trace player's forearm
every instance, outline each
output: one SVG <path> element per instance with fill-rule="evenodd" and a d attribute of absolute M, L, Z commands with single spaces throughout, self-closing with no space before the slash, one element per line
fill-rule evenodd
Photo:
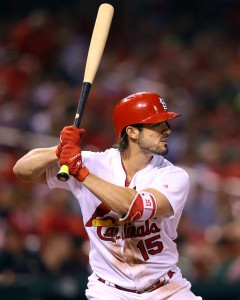
<path fill-rule="evenodd" d="M 136 190 L 112 184 L 98 177 L 91 173 L 90 172 L 86 179 L 81 183 L 97 197 L 107 206 L 112 210 L 123 215 L 127 213 L 128 210 L 130 205 L 136 194 Z"/>
<path fill-rule="evenodd" d="M 39 183 L 46 183 L 46 175 L 45 175 L 47 168 L 48 168 L 55 163 L 58 159 L 55 153 L 56 147 L 54 146 L 55 147 L 47 148 L 41 148 L 32 150 L 29 152 L 24 156 L 17 161 L 13 169 L 13 171 L 17 177 L 24 181 Z"/>

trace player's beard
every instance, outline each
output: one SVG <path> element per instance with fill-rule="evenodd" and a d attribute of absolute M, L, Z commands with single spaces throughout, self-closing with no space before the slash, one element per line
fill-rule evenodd
<path fill-rule="evenodd" d="M 139 147 L 143 150 L 148 151 L 154 154 L 161 155 L 166 155 L 168 152 L 168 148 L 167 144 L 161 145 L 162 140 L 166 139 L 167 136 L 161 138 L 158 144 L 154 144 L 150 142 L 145 138 L 143 136 L 142 132 L 140 132 L 137 142 Z"/>

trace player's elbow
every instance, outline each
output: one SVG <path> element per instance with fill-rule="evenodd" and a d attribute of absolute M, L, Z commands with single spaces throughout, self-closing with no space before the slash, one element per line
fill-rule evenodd
<path fill-rule="evenodd" d="M 30 182 L 31 182 L 34 175 L 32 171 L 31 172 L 31 168 L 27 168 L 22 164 L 21 159 L 17 161 L 13 168 L 13 172 L 15 176 L 19 179 L 23 181 Z"/>
<path fill-rule="evenodd" d="M 21 167 L 21 163 L 18 161 L 17 161 L 13 168 L 13 172 L 15 176 L 19 179 L 23 180 L 27 180 L 28 177 L 29 179 L 29 173 L 27 177 L 27 175 L 24 171 L 23 173 L 23 168 Z"/>

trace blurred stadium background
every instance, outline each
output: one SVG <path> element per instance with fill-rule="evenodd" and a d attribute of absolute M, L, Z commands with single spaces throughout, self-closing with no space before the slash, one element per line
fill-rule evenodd
<path fill-rule="evenodd" d="M 119 1 L 105 1 L 115 6 L 115 14 L 103 58 L 92 88 L 82 124 L 86 131 L 83 149 L 103 150 L 115 143 L 111 116 L 114 105 L 122 98 L 131 93 L 142 91 L 158 92 L 167 102 L 170 109 L 182 113 L 182 117 L 171 122 L 173 131 L 170 141 L 170 152 L 167 158 L 186 169 L 191 177 L 191 191 L 179 228 L 178 244 L 180 255 L 179 265 L 185 276 L 193 283 L 193 290 L 205 300 L 240 300 L 240 82 L 240 2 L 236 0 L 144 0 L 132 1 L 123 0 Z M 32 148 L 50 146 L 58 142 L 59 133 L 63 126 L 72 124 L 82 81 L 88 47 L 98 7 L 104 1 L 62 0 L 9 0 L 0 2 L 0 231 L 0 299 L 37 300 L 85 299 L 84 292 L 89 272 L 88 259 L 88 242 L 81 220 L 81 212 L 75 198 L 61 190 L 49 191 L 45 186 L 24 184 L 15 179 L 12 168 L 16 160 Z"/>

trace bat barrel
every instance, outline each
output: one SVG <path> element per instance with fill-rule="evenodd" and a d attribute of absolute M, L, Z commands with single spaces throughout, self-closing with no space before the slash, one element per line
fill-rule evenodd
<path fill-rule="evenodd" d="M 78 128 L 80 127 L 81 120 L 87 99 L 101 59 L 107 38 L 109 31 L 114 11 L 114 8 L 110 4 L 104 3 L 99 8 L 93 31 L 88 53 L 85 69 L 82 88 L 81 93 L 79 100 L 74 122 L 74 126 Z M 57 178 L 61 181 L 67 181 L 69 178 L 69 169 L 67 165 L 63 165 L 57 175 Z"/>

